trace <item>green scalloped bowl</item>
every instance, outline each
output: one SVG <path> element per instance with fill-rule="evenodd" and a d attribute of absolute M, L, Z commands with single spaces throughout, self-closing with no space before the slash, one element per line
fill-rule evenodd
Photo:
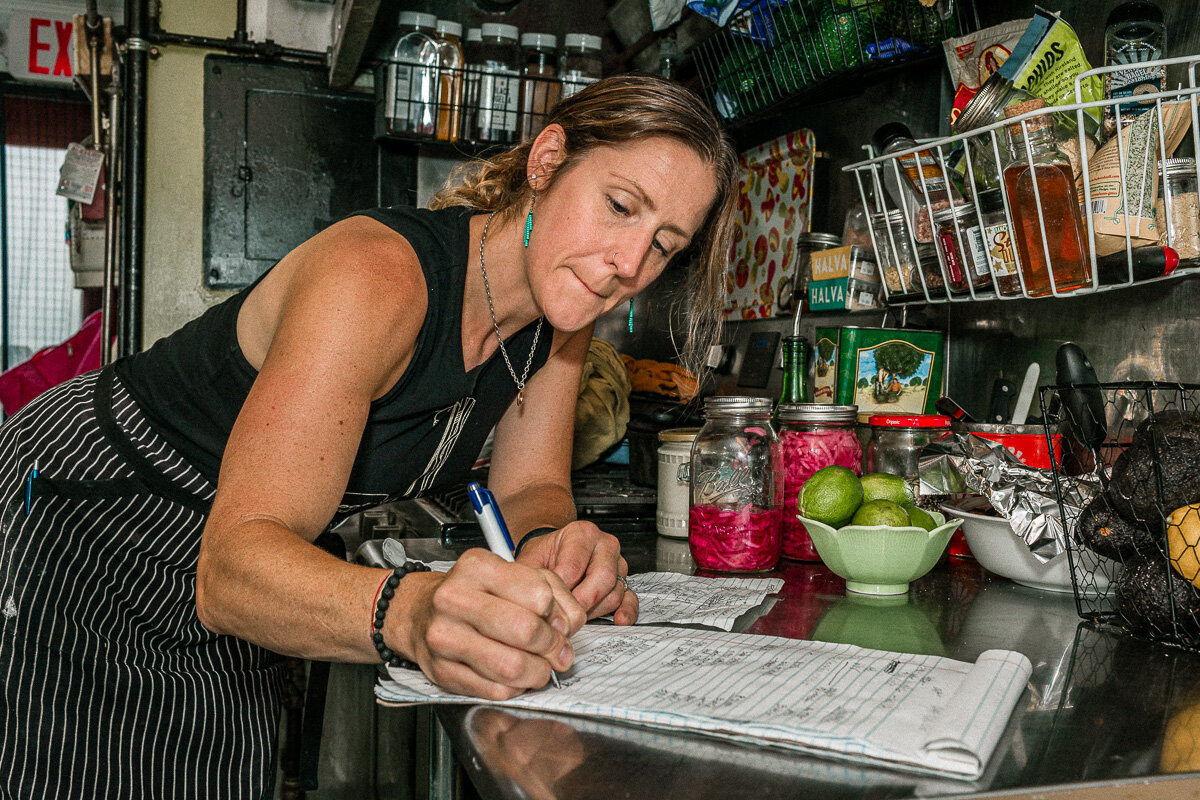
<path fill-rule="evenodd" d="M 798 519 L 804 524 L 823 562 L 836 574 L 846 580 L 847 591 L 872 595 L 897 595 L 907 593 L 910 582 L 921 577 L 936 564 L 949 542 L 951 536 L 961 523 L 960 519 L 947 520 L 940 512 L 929 511 L 937 526 L 930 532 L 918 527 L 864 526 L 849 525 L 838 529 L 798 515 Z"/>

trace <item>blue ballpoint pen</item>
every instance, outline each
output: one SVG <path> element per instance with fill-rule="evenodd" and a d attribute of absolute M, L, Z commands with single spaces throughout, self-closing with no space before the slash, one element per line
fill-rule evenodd
<path fill-rule="evenodd" d="M 32 483 L 34 479 L 38 477 L 39 473 L 38 468 L 38 462 L 36 459 L 28 476 L 25 488 L 24 498 L 25 514 L 27 515 L 31 512 L 32 494 Z"/>
<path fill-rule="evenodd" d="M 469 498 L 489 548 L 494 553 L 509 562 L 514 562 L 514 545 L 497 503 L 491 492 L 476 482 L 471 482 L 467 488 Z M 552 669 L 551 680 L 555 688 L 562 688 L 556 673 Z"/>

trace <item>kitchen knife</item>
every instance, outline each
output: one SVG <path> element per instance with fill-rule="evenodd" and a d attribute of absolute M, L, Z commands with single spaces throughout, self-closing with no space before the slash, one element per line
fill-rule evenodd
<path fill-rule="evenodd" d="M 1011 381 L 1000 377 L 994 383 L 986 422 L 994 424 L 1003 424 L 1009 421 L 1009 402 L 1016 392 L 1017 386 Z"/>
<path fill-rule="evenodd" d="M 1036 391 L 1041 367 L 1035 362 L 1030 364 L 1027 369 L 1019 391 L 1013 413 L 1012 425 L 1022 425 L 1026 423 L 1033 397 Z"/>
<path fill-rule="evenodd" d="M 955 401 L 948 397 L 944 396 L 939 398 L 935 402 L 935 407 L 938 412 L 951 418 L 953 424 L 957 425 L 977 422 L 968 412 Z"/>
<path fill-rule="evenodd" d="M 1095 372 L 1089 360 L 1078 345 L 1068 342 L 1059 347 L 1056 357 L 1056 382 L 1064 411 L 1076 438 L 1091 452 L 1094 467 L 1104 483 L 1104 474 L 1099 450 L 1107 435 L 1103 395 Z"/>

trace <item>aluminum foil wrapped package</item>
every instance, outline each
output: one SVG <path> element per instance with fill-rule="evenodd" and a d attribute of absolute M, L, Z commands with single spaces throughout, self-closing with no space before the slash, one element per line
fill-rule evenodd
<path fill-rule="evenodd" d="M 1008 520 L 1014 531 L 1024 540 L 1033 556 L 1043 563 L 1066 550 L 1066 534 L 1061 518 L 1053 471 L 1024 465 L 1001 443 L 967 433 L 953 433 L 924 447 L 919 460 L 920 494 L 955 494 L 971 492 L 984 496 L 1000 516 Z M 1059 482 L 1071 482 L 1070 490 L 1063 490 L 1065 510 L 1069 519 L 1077 519 L 1080 511 L 1101 488 L 1095 475 L 1071 477 L 1059 475 Z"/>

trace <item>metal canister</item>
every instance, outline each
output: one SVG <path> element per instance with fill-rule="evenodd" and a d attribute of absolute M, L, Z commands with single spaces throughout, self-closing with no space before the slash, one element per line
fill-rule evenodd
<path fill-rule="evenodd" d="M 663 536 L 686 539 L 689 504 L 689 477 L 691 448 L 700 428 L 674 428 L 658 432 L 657 465 L 657 492 L 656 527 L 659 534 Z"/>

